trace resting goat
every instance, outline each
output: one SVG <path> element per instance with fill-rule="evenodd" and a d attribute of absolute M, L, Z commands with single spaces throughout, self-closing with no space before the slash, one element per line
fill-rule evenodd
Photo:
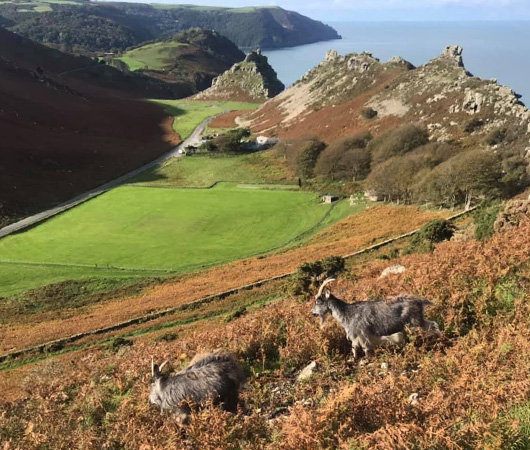
<path fill-rule="evenodd" d="M 226 411 L 236 412 L 239 398 L 239 389 L 245 378 L 241 368 L 233 356 L 229 354 L 218 352 L 195 357 L 188 367 L 172 376 L 161 374 L 162 369 L 167 362 L 166 360 L 159 368 L 152 360 L 152 377 L 149 383 L 150 387 L 149 403 L 159 406 L 163 410 L 167 410 L 178 414 L 182 424 L 187 423 L 191 410 L 192 405 L 197 406 L 210 398 L 216 404 L 221 403 Z"/>
<path fill-rule="evenodd" d="M 425 330 L 438 335 L 439 331 L 437 324 L 424 319 L 424 307 L 432 303 L 424 299 L 411 296 L 397 297 L 396 301 L 377 300 L 348 304 L 333 296 L 329 288 L 324 289 L 326 285 L 335 280 L 328 278 L 322 284 L 315 298 L 315 303 L 311 311 L 313 315 L 319 317 L 322 325 L 329 313 L 344 328 L 347 338 L 351 342 L 354 359 L 358 358 L 360 347 L 367 356 L 374 348 L 384 343 L 399 344 L 404 342 L 404 330 L 406 325 L 418 326 Z"/>

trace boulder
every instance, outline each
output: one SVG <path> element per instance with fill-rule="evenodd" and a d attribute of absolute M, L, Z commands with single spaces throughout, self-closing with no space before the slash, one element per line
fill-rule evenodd
<path fill-rule="evenodd" d="M 297 381 L 305 381 L 312 377 L 317 371 L 318 370 L 318 366 L 316 361 L 313 361 L 305 367 L 298 375 L 297 377 Z"/>
<path fill-rule="evenodd" d="M 389 275 L 394 274 L 398 274 L 402 273 L 407 269 L 402 265 L 397 264 L 389 267 L 383 270 L 379 278 L 383 278 Z"/>
<path fill-rule="evenodd" d="M 530 199 L 514 199 L 507 202 L 504 210 L 497 217 L 494 223 L 494 232 L 501 232 L 516 228 L 519 224 L 523 217 L 528 217 L 530 214 Z"/>

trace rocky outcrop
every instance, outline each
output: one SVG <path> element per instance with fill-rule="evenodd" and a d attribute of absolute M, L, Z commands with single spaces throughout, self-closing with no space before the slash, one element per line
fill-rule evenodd
<path fill-rule="evenodd" d="M 274 97 L 284 90 L 284 86 L 282 82 L 278 80 L 276 73 L 269 63 L 267 57 L 263 55 L 257 50 L 246 55 L 245 60 L 232 66 L 229 70 L 213 80 L 212 87 L 196 96 L 197 99 L 235 100 L 244 101 L 262 102 Z"/>
<path fill-rule="evenodd" d="M 515 199 L 508 201 L 503 211 L 497 217 L 494 224 L 494 232 L 503 232 L 517 227 L 523 218 L 530 218 L 530 198 L 528 199 Z"/>

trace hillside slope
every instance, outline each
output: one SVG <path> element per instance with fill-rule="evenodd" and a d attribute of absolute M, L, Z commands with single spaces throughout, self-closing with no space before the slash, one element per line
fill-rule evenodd
<path fill-rule="evenodd" d="M 0 163 L 0 216 L 3 223 L 50 206 L 96 186 L 136 167 L 169 149 L 174 139 L 168 119 L 160 109 L 155 106 L 135 99 L 141 96 L 161 96 L 167 92 L 163 84 L 154 83 L 141 77 L 126 75 L 116 69 L 96 64 L 90 59 L 67 55 L 40 45 L 0 28 L 0 132 L 2 136 L 2 159 Z"/>
<path fill-rule="evenodd" d="M 160 80 L 171 85 L 173 91 L 177 97 L 186 97 L 210 87 L 213 79 L 228 69 L 234 64 L 244 59 L 244 53 L 228 39 L 214 31 L 193 28 L 178 33 L 169 39 L 146 44 L 127 51 L 119 57 L 109 57 L 110 64 L 129 70 L 136 71 Z"/>
<path fill-rule="evenodd" d="M 277 7 L 232 8 L 204 7 L 197 7 L 190 5 L 157 5 L 111 2 L 104 3 L 84 2 L 67 4 L 50 2 L 46 4 L 46 10 L 28 8 L 28 3 L 20 3 L 15 2 L 0 3 L 0 17 L 15 24 L 12 29 L 37 41 L 60 46 L 65 49 L 84 52 L 113 51 L 122 50 L 145 41 L 170 36 L 180 31 L 193 27 L 214 30 L 225 36 L 240 47 L 253 48 L 275 48 L 305 44 L 325 40 L 341 38 L 334 29 L 324 24 L 294 12 Z"/>
<path fill-rule="evenodd" d="M 371 258 L 353 261 L 333 288 L 333 294 L 349 303 L 404 292 L 424 297 L 432 303 L 425 312 L 429 319 L 438 322 L 443 336 L 433 341 L 415 330 L 407 330 L 408 340 L 402 349 L 380 349 L 362 362 L 351 362 L 351 351 L 342 329 L 330 317 L 322 328 L 310 313 L 314 299 L 296 299 L 288 294 L 289 282 L 276 282 L 184 310 L 150 328 L 133 332 L 64 354 L 55 354 L 21 367 L 12 366 L 1 372 L 0 382 L 9 396 L 16 385 L 19 394 L 0 405 L 0 438 L 11 448 L 38 449 L 47 444 L 57 449 L 69 449 L 83 441 L 89 449 L 122 448 L 198 448 L 210 450 L 237 448 L 256 450 L 310 450 L 368 448 L 376 450 L 441 449 L 527 449 L 530 442 L 529 319 L 530 218 L 522 217 L 519 226 L 482 242 L 440 242 L 432 253 L 412 254 L 389 262 Z M 150 360 L 161 361 L 169 359 L 169 373 L 179 371 L 195 354 L 218 348 L 231 351 L 249 374 L 241 408 L 235 415 L 211 406 L 194 413 L 189 426 L 180 429 L 176 415 L 162 413 L 148 404 Z M 381 278 L 381 271 L 395 262 L 404 265 L 406 272 Z M 313 361 L 317 364 L 314 373 L 302 382 L 296 379 L 301 370 Z"/>
<path fill-rule="evenodd" d="M 462 202 L 469 203 L 470 198 L 498 191 L 510 196 L 529 185 L 528 159 L 530 155 L 530 113 L 511 89 L 492 80 L 483 80 L 467 72 L 462 61 L 462 48 L 450 45 L 436 58 L 417 68 L 397 56 L 384 64 L 369 53 L 340 55 L 330 50 L 324 60 L 283 93 L 268 102 L 239 123 L 251 126 L 253 131 L 273 135 L 289 140 L 299 139 L 306 135 L 314 135 L 333 147 L 326 155 L 326 164 L 317 162 L 315 170 L 332 176 L 338 173 L 333 167 L 347 162 L 337 160 L 341 151 L 352 145 L 357 153 L 350 153 L 350 166 L 364 157 L 368 186 L 376 197 L 408 202 L 412 200 L 441 202 L 447 206 Z M 482 164 L 490 170 L 487 181 L 471 169 Z M 362 144 L 356 143 L 363 132 Z"/>

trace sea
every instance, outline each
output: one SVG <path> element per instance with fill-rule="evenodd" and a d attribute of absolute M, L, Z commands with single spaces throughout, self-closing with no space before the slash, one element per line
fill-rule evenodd
<path fill-rule="evenodd" d="M 504 22 L 499 21 L 481 22 L 328 22 L 342 36 L 342 40 L 335 40 L 288 48 L 263 51 L 278 74 L 279 79 L 288 87 L 310 69 L 323 60 L 327 50 L 332 49 L 343 55 L 348 53 L 368 51 L 383 62 L 394 56 L 400 56 L 417 66 L 421 65 L 439 55 L 447 45 L 460 45 L 463 49 L 463 58 L 466 69 L 474 75 L 486 79 L 496 78 L 499 83 L 508 86 L 522 96 L 521 100 L 530 106 L 530 21 Z"/>

